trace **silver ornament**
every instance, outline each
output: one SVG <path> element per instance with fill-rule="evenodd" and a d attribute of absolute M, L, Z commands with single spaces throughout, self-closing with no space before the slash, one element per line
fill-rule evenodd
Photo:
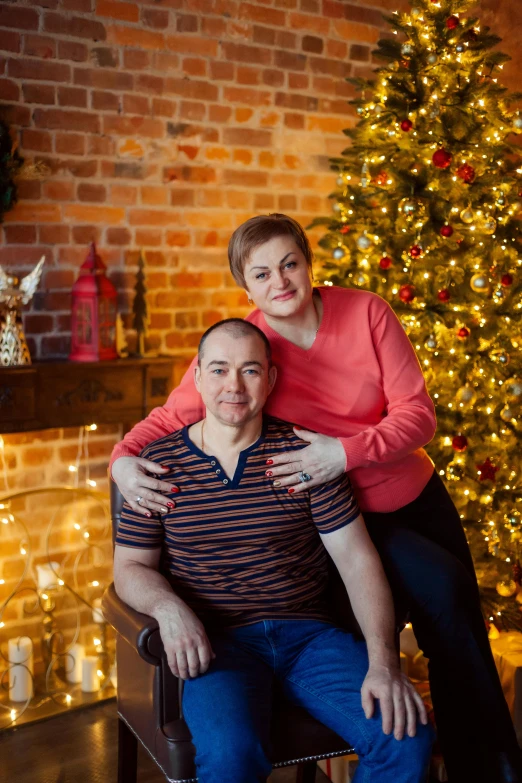
<path fill-rule="evenodd" d="M 345 254 L 346 254 L 345 251 L 342 247 L 338 247 L 334 249 L 332 254 L 334 259 L 338 260 L 344 258 Z"/>
<path fill-rule="evenodd" d="M 505 422 L 509 422 L 513 419 L 515 418 L 515 412 L 509 405 L 505 405 L 505 407 L 501 410 L 500 414 L 500 418 Z"/>
<path fill-rule="evenodd" d="M 434 335 L 429 335 L 427 339 L 425 340 L 424 345 L 427 350 L 431 352 L 435 351 L 438 348 L 437 343 L 435 338 Z"/>
<path fill-rule="evenodd" d="M 338 202 L 334 204 L 332 208 L 334 212 L 340 212 L 342 209 L 342 205 Z"/>
<path fill-rule="evenodd" d="M 364 286 L 368 285 L 369 281 L 369 276 L 366 274 L 362 272 L 358 272 L 354 275 L 353 279 L 355 284 L 359 286 Z"/>
<path fill-rule="evenodd" d="M 489 289 L 489 281 L 488 277 L 479 273 L 472 276 L 470 282 L 470 286 L 472 290 L 476 293 L 487 293 Z"/>
<path fill-rule="evenodd" d="M 428 56 L 427 60 L 430 65 L 434 65 L 437 63 L 438 59 L 437 55 L 434 53 L 433 53 Z"/>
<path fill-rule="evenodd" d="M 518 117 L 514 120 L 514 124 L 515 128 L 520 129 L 522 129 L 522 117 Z"/>
<path fill-rule="evenodd" d="M 360 183 L 361 187 L 365 188 L 369 186 L 370 180 L 366 177 L 362 177 L 360 181 Z"/>
<path fill-rule="evenodd" d="M 473 222 L 474 218 L 474 214 L 471 208 L 472 207 L 467 207 L 467 208 L 462 211 L 461 210 L 460 217 L 461 219 L 464 223 L 469 224 Z"/>
<path fill-rule="evenodd" d="M 357 110 L 356 110 L 359 115 L 360 115 L 363 113 L 364 109 L 361 107 L 357 107 Z"/>
<path fill-rule="evenodd" d="M 490 352 L 489 357 L 492 362 L 501 364 L 505 366 L 509 365 L 510 359 L 510 355 L 502 349 L 498 349 Z"/>
<path fill-rule="evenodd" d="M 522 380 L 514 377 L 507 380 L 504 386 L 504 390 L 508 396 L 516 400 L 517 399 L 522 396 Z"/>
<path fill-rule="evenodd" d="M 489 216 L 485 220 L 480 227 L 483 232 L 489 235 L 493 234 L 495 232 L 497 225 L 496 221 L 493 217 Z"/>
<path fill-rule="evenodd" d="M 344 181 L 343 177 L 339 176 L 336 180 L 336 183 L 338 187 L 342 187 L 344 185 Z"/>
<path fill-rule="evenodd" d="M 414 215 L 418 208 L 418 204 L 414 200 L 407 198 L 403 198 L 399 203 L 398 208 L 400 212 L 407 216 L 411 216 Z"/>
<path fill-rule="evenodd" d="M 361 250 L 366 250 L 370 247 L 372 243 L 370 239 L 364 234 L 359 237 L 358 237 L 356 241 L 357 247 Z"/>
<path fill-rule="evenodd" d="M 476 392 L 470 385 L 466 385 L 459 388 L 456 395 L 457 402 L 465 404 L 473 404 L 476 400 Z"/>
<path fill-rule="evenodd" d="M 421 14 L 421 9 L 420 9 L 416 7 L 412 9 L 411 13 L 412 17 L 416 18 L 420 16 Z"/>
<path fill-rule="evenodd" d="M 456 50 L 458 53 L 462 53 L 464 50 L 464 45 L 462 44 L 457 44 L 456 46 Z"/>
<path fill-rule="evenodd" d="M 401 53 L 404 55 L 410 55 L 412 54 L 414 50 L 413 46 L 409 43 L 404 43 L 401 48 Z"/>

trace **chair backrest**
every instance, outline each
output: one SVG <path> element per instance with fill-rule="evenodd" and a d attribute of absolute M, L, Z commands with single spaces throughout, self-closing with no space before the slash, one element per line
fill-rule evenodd
<path fill-rule="evenodd" d="M 111 480 L 110 483 L 110 504 L 111 510 L 112 532 L 113 545 L 114 545 L 116 538 L 121 517 L 122 510 L 125 499 L 118 488 L 117 484 Z"/>

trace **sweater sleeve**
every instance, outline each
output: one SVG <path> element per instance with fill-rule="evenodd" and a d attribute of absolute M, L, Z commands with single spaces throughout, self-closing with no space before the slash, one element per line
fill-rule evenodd
<path fill-rule="evenodd" d="M 196 356 L 185 373 L 179 386 L 172 391 L 164 405 L 153 409 L 146 418 L 134 426 L 114 448 L 110 459 L 110 470 L 115 460 L 123 456 L 138 456 L 146 445 L 170 433 L 202 419 L 204 415 L 204 409 L 200 395 L 195 386 L 193 379 L 197 358 Z"/>
<path fill-rule="evenodd" d="M 386 403 L 386 416 L 376 425 L 368 428 L 354 436 L 339 438 L 346 452 L 346 470 L 399 460 L 425 445 L 433 438 L 436 428 L 436 420 L 434 406 L 427 390 L 422 371 L 413 347 L 391 307 L 386 304 L 384 311 L 372 329 L 373 346 L 381 368 L 383 387 Z"/>

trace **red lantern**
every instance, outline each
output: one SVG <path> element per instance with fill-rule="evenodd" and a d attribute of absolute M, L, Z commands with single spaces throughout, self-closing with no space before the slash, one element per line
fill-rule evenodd
<path fill-rule="evenodd" d="M 73 361 L 94 361 L 114 359 L 118 357 L 115 336 L 117 291 L 105 274 L 106 268 L 97 252 L 93 241 L 86 259 L 80 269 L 80 275 L 72 288 L 71 349 L 69 359 Z"/>

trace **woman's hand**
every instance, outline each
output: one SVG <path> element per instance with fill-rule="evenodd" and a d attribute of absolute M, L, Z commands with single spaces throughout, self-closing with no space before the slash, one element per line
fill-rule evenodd
<path fill-rule="evenodd" d="M 149 460 L 143 458 L 123 456 L 117 459 L 112 466 L 112 476 L 120 491 L 133 510 L 142 513 L 146 516 L 151 517 L 151 511 L 155 512 L 166 513 L 176 505 L 171 498 L 165 498 L 161 493 L 169 494 L 178 492 L 179 488 L 169 482 L 150 477 L 147 473 L 162 474 L 168 473 L 169 469 Z M 136 498 L 142 498 L 139 502 Z"/>
<path fill-rule="evenodd" d="M 345 471 L 346 463 L 346 457 L 344 449 L 339 439 L 294 427 L 294 431 L 299 438 L 311 444 L 298 451 L 287 452 L 273 457 L 267 461 L 267 468 L 266 475 L 270 478 L 275 478 L 274 487 L 288 487 L 296 494 L 337 478 Z M 299 480 L 298 472 L 303 472 L 312 476 L 309 481 L 303 482 Z"/>
<path fill-rule="evenodd" d="M 374 713 L 374 700 L 379 700 L 382 722 L 382 729 L 385 734 L 389 734 L 393 731 L 396 740 L 401 740 L 406 732 L 409 737 L 415 737 L 418 719 L 425 726 L 428 721 L 425 705 L 408 678 L 397 668 L 392 670 L 387 667 L 370 665 L 369 669 L 361 689 L 361 699 L 366 718 L 370 719 Z"/>

